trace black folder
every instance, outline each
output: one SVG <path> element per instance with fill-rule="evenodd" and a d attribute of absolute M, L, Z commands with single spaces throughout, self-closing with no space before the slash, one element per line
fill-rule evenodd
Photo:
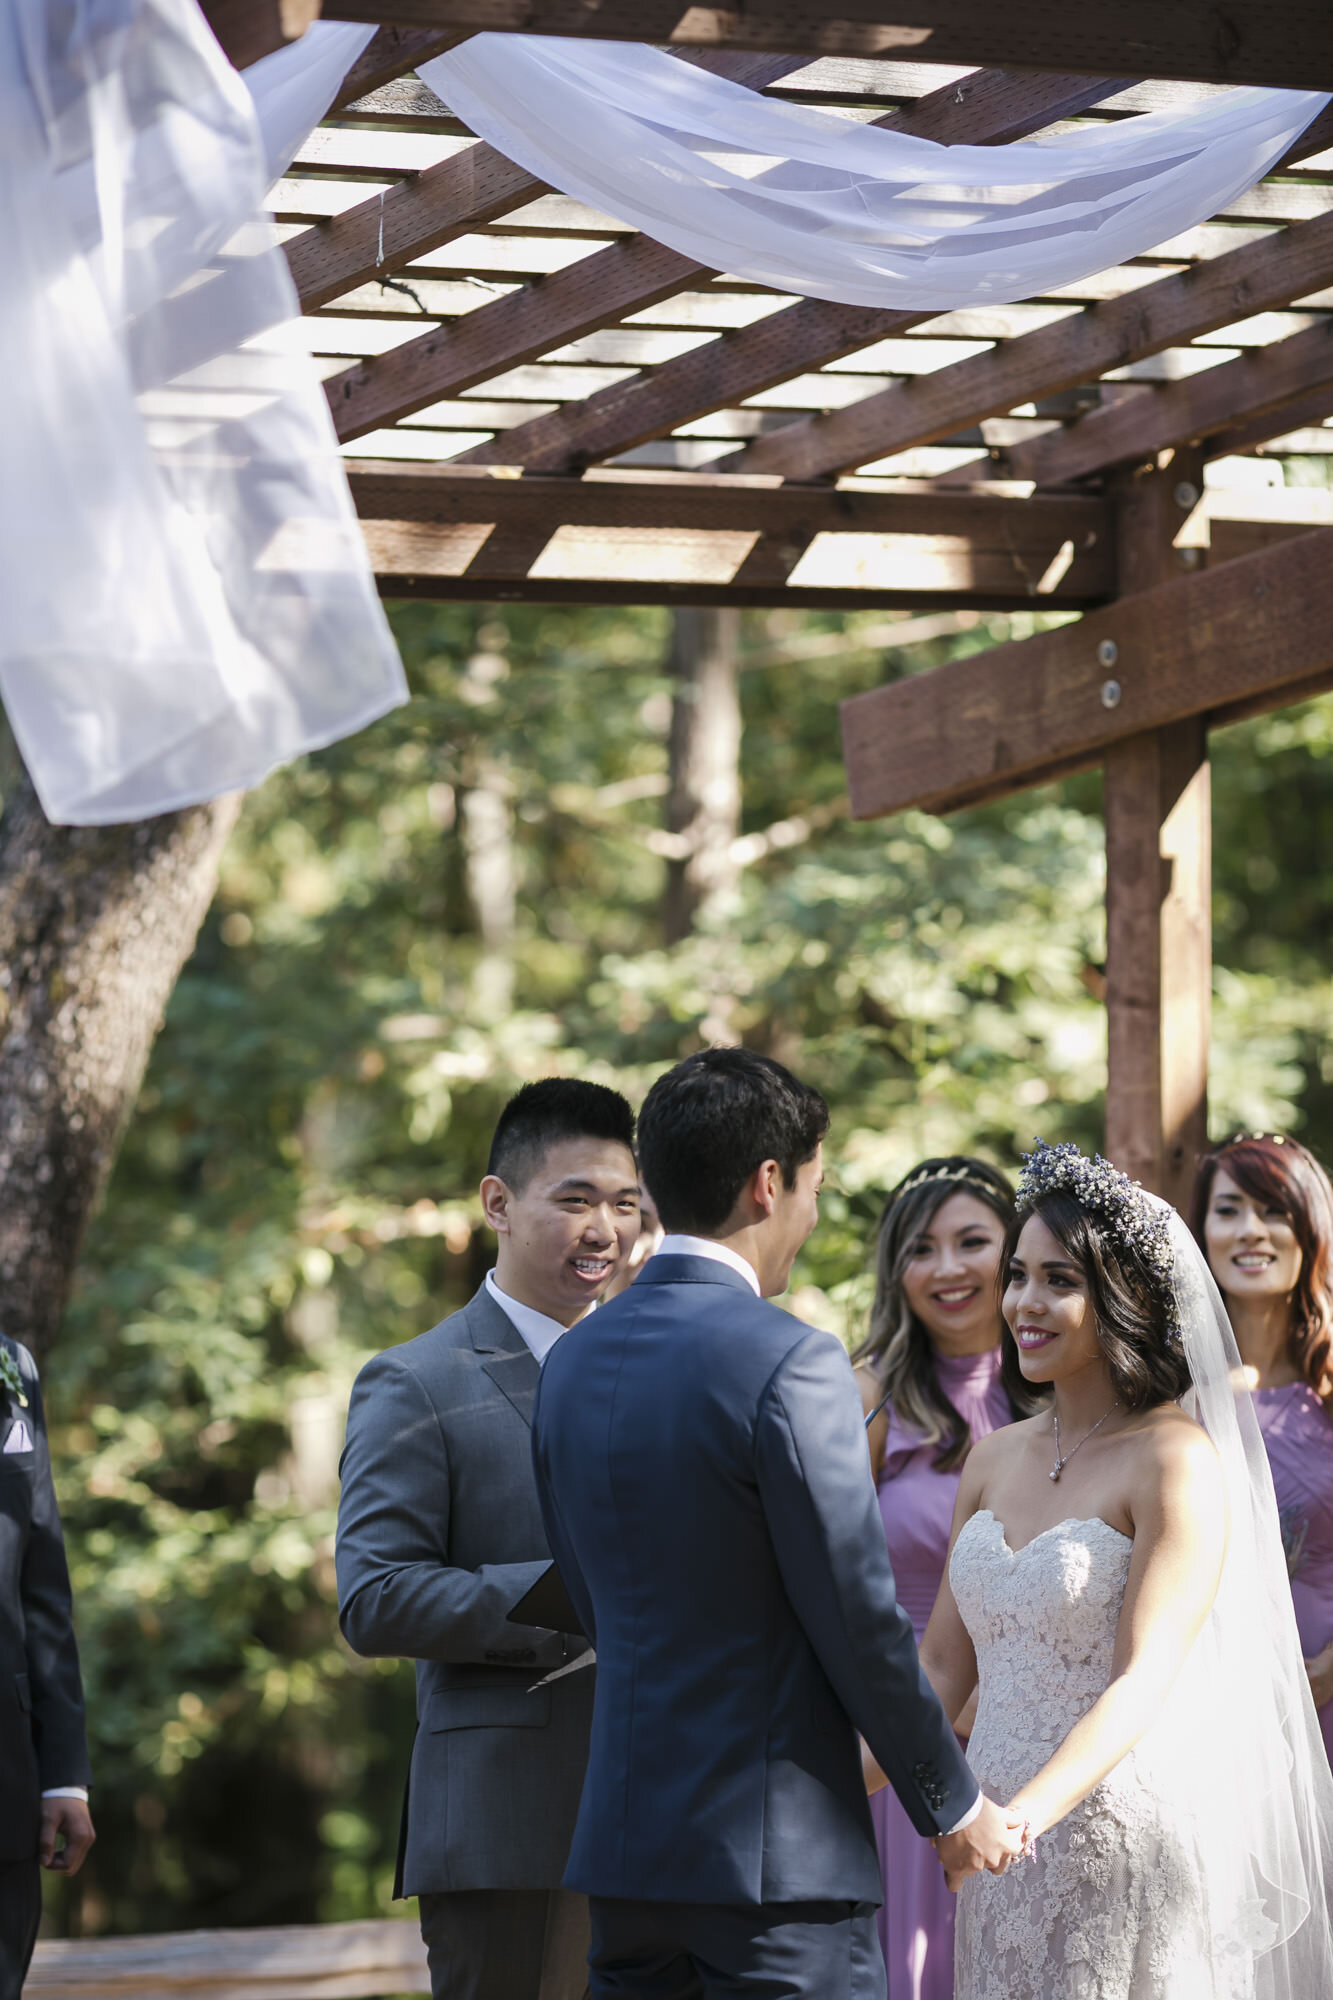
<path fill-rule="evenodd" d="M 570 1634 L 586 1635 L 556 1565 L 553 1561 L 506 1616 L 509 1622 Z"/>

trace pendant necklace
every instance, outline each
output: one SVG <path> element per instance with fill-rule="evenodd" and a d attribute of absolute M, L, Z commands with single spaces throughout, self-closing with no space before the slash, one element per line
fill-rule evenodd
<path fill-rule="evenodd" d="M 1098 1421 L 1073 1445 L 1068 1453 L 1061 1455 L 1060 1446 L 1060 1430 L 1058 1412 L 1053 1410 L 1054 1431 L 1056 1455 L 1054 1467 L 1048 1476 L 1052 1482 L 1058 1482 L 1065 1466 L 1081 1447 L 1109 1418 L 1120 1406 L 1118 1398 Z"/>

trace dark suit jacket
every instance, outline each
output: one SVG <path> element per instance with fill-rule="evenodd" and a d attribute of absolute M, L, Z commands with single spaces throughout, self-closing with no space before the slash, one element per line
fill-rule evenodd
<path fill-rule="evenodd" d="M 533 1478 L 529 1426 L 540 1370 L 508 1317 L 483 1287 L 463 1310 L 418 1338 L 376 1356 L 364 1366 L 353 1389 L 343 1458 L 337 1548 L 340 1625 L 350 1645 L 364 1656 L 406 1656 L 416 1660 L 418 1729 L 411 1765 L 398 1893 L 407 1895 L 473 1889 L 543 1889 L 558 1886 L 565 1867 L 586 1759 L 595 1672 L 587 1667 L 533 1693 L 533 1683 L 585 1649 L 585 1641 L 507 1622 L 507 1615 L 550 1561 Z"/>
<path fill-rule="evenodd" d="M 0 1393 L 0 1860 L 28 1860 L 36 1858 L 40 1828 L 40 1800 L 43 1789 L 90 1783 L 82 1687 L 73 1625 L 70 1584 L 55 1493 L 36 1365 L 25 1347 L 0 1335 L 0 1342 L 17 1364 L 29 1403 L 26 1409 L 3 1387 Z M 26 1450 L 13 1445 L 30 1440 Z"/>
<path fill-rule="evenodd" d="M 861 1730 L 920 1832 L 947 1831 L 978 1795 L 952 1730 L 919 1668 L 910 1622 L 898 1606 L 868 1462 L 858 1393 L 841 1344 L 756 1297 L 740 1274 L 711 1259 L 658 1254 L 626 1292 L 569 1331 L 546 1360 L 533 1428 L 537 1475 L 551 1545 L 573 1599 L 598 1647 L 598 1676 L 589 1767 L 566 1882 L 599 1896 L 753 1905 L 800 1900 L 882 1901 L 882 1887 L 855 1734 Z"/>

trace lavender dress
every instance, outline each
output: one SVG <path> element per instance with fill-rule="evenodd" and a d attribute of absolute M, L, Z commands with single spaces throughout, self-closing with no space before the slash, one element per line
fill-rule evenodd
<path fill-rule="evenodd" d="M 1318 1654 L 1333 1638 L 1333 1425 L 1313 1391 L 1304 1382 L 1255 1391 L 1254 1402 L 1269 1458 L 1291 1576 L 1293 1601 L 1303 1652 L 1308 1659 Z M 1318 1710 L 1325 1744 L 1333 1764 L 1333 1700 Z"/>
<path fill-rule="evenodd" d="M 933 1849 L 914 1829 L 890 1787 L 884 1787 L 870 1799 L 884 1878 L 885 1901 L 877 1917 L 888 1975 L 888 2000 L 953 2000 L 954 1902 Z M 879 1502 L 899 1597 L 920 1642 L 944 1572 L 960 1470 L 941 1474 L 932 1465 L 938 1447 L 924 1445 L 892 1418 L 879 1486 Z M 972 1356 L 936 1359 L 939 1384 L 978 1438 L 1013 1421 L 999 1377 L 999 1350 Z"/>

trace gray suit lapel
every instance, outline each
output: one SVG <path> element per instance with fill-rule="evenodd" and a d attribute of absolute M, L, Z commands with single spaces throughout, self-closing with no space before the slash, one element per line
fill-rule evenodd
<path fill-rule="evenodd" d="M 512 1322 L 484 1287 L 474 1297 L 466 1309 L 474 1348 L 486 1357 L 482 1363 L 483 1370 L 530 1427 L 540 1375 L 539 1365 Z"/>

